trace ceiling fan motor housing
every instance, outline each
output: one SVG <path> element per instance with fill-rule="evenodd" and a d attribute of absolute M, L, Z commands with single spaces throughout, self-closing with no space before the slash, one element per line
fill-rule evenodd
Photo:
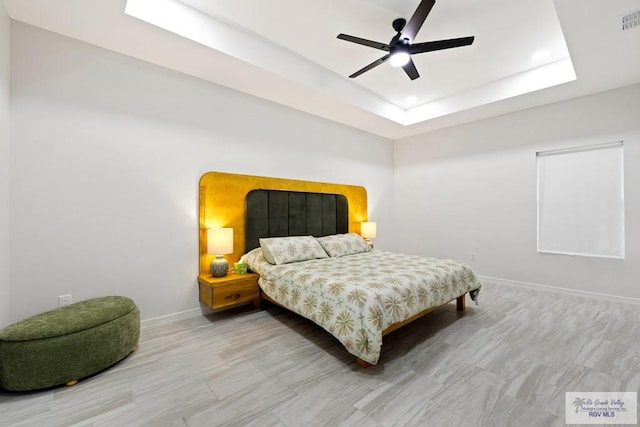
<path fill-rule="evenodd" d="M 397 67 L 402 66 L 409 62 L 410 56 L 410 46 L 409 39 L 405 38 L 397 41 L 395 44 L 390 47 L 390 61 L 391 65 Z"/>

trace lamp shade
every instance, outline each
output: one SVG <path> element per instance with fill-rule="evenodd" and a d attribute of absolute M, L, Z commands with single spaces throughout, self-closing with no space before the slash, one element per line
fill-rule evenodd
<path fill-rule="evenodd" d="M 377 229 L 376 222 L 362 222 L 361 225 L 361 236 L 366 239 L 373 238 L 375 238 Z"/>
<path fill-rule="evenodd" d="M 207 230 L 207 254 L 218 255 L 229 254 L 233 252 L 233 228 L 212 228 Z"/>

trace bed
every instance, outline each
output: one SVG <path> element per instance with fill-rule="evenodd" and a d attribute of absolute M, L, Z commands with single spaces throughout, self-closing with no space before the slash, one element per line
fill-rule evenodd
<path fill-rule="evenodd" d="M 363 247 L 359 234 L 361 223 L 368 220 L 367 191 L 360 186 L 245 175 L 222 172 L 206 172 L 199 180 L 199 277 L 207 277 L 213 256 L 207 253 L 207 228 L 228 227 L 233 229 L 233 252 L 225 256 L 231 266 L 243 256 L 259 274 L 260 297 L 274 302 L 313 320 L 335 336 L 357 359 L 358 365 L 365 367 L 378 362 L 383 336 L 453 300 L 457 300 L 457 309 L 464 312 L 466 293 L 476 300 L 480 286 L 469 266 L 452 261 L 392 254 Z M 326 256 L 273 265 L 264 261 L 259 239 L 288 238 L 347 240 L 352 246 L 349 253 L 330 257 L 331 248 L 322 248 Z M 309 277 L 312 270 L 320 275 L 315 281 Z M 278 282 L 277 274 L 284 275 L 284 281 Z M 303 284 L 308 281 L 311 287 L 306 291 Z"/>
<path fill-rule="evenodd" d="M 317 323 L 340 341 L 362 367 L 379 363 L 383 336 L 443 305 L 456 300 L 458 310 L 464 311 L 466 293 L 475 301 L 481 286 L 469 266 L 456 261 L 406 255 L 375 250 L 356 233 L 349 231 L 348 201 L 343 195 L 308 192 L 258 189 L 249 192 L 246 197 L 245 254 L 241 257 L 260 277 L 258 281 L 261 291 L 261 297 L 284 307 Z"/>

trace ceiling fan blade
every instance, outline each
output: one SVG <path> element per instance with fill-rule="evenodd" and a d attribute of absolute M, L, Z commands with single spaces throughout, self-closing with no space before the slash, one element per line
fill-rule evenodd
<path fill-rule="evenodd" d="M 446 49 L 470 45 L 474 42 L 474 36 L 469 36 L 471 37 L 466 37 L 451 39 L 419 43 L 411 45 L 410 50 L 410 54 L 415 54 L 429 52 Z"/>
<path fill-rule="evenodd" d="M 390 50 L 390 45 L 382 43 L 361 38 L 340 33 L 337 37 L 339 39 L 366 46 L 381 50 L 388 51 Z"/>
<path fill-rule="evenodd" d="M 402 67 L 411 80 L 414 80 L 420 77 L 420 76 L 414 63 L 412 59 L 411 59 L 403 66 Z"/>
<path fill-rule="evenodd" d="M 388 60 L 390 56 L 389 54 L 388 54 L 377 60 L 368 65 L 349 76 L 350 78 L 354 78 L 364 73 L 365 72 L 370 70 L 382 64 Z"/>
<path fill-rule="evenodd" d="M 402 38 L 408 38 L 410 42 L 412 42 L 420 29 L 435 3 L 435 0 L 422 0 L 413 15 L 407 23 L 402 33 Z"/>

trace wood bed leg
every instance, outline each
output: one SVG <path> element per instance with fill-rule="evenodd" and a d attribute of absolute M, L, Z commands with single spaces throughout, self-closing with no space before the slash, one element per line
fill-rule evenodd
<path fill-rule="evenodd" d="M 361 368 L 365 369 L 372 365 L 369 363 L 358 357 L 356 359 L 357 365 Z"/>
<path fill-rule="evenodd" d="M 463 296 L 458 297 L 456 301 L 457 303 L 457 311 L 459 311 L 464 312 L 466 309 L 466 294 L 461 295 Z"/>

